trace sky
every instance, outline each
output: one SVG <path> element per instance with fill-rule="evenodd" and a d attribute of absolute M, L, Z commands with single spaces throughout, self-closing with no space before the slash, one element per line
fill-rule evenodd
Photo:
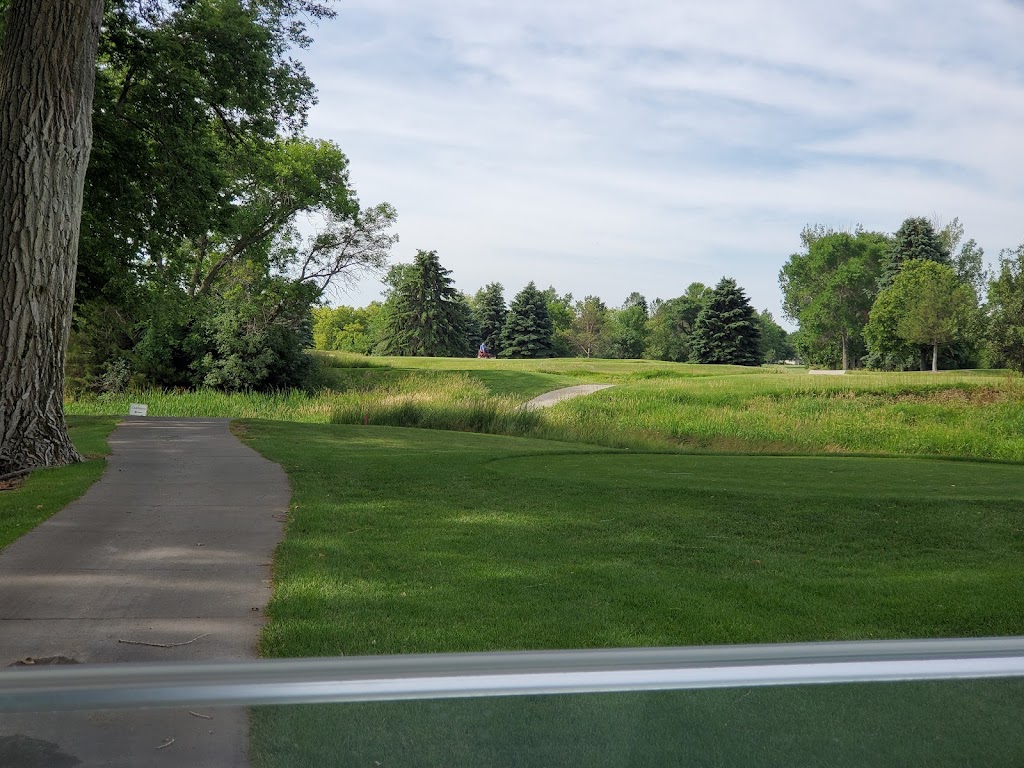
<path fill-rule="evenodd" d="M 393 262 L 410 262 L 418 249 L 435 250 L 460 289 L 470 294 L 489 282 L 502 282 L 508 301 L 529 281 L 581 298 L 594 294 L 616 307 L 634 290 L 652 299 L 677 297 L 694 280 L 713 285 L 724 276 L 735 278 L 756 306 L 782 319 L 778 274 L 808 224 L 892 232 L 909 216 L 927 216 L 942 224 L 957 216 L 991 259 L 1024 241 L 1024 3 L 1010 0 L 852 0 L 834 4 L 811 0 L 721 0 L 714 2 L 664 0 L 340 0 L 337 17 L 314 28 L 312 47 L 298 53 L 320 93 L 306 133 L 337 142 L 349 157 L 352 182 L 362 203 L 391 202 L 399 212 Z M 359 306 L 381 297 L 382 285 L 367 278 L 334 301 Z"/>

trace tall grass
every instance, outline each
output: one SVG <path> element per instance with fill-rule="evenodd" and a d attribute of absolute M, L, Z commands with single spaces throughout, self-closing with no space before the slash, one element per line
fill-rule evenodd
<path fill-rule="evenodd" d="M 839 377 L 817 377 L 781 371 L 757 375 L 756 369 L 744 369 L 741 375 L 719 366 L 717 377 L 690 366 L 617 366 L 619 385 L 594 395 L 565 402 L 541 412 L 527 412 L 521 406 L 527 397 L 514 394 L 495 395 L 485 382 L 505 376 L 528 383 L 527 371 L 501 367 L 480 378 L 480 370 L 444 370 L 435 358 L 432 368 L 401 369 L 348 366 L 332 370 L 334 388 L 311 394 L 297 392 L 228 394 L 211 390 L 191 392 L 147 391 L 70 400 L 66 405 L 68 413 L 86 415 L 126 413 L 130 402 L 145 402 L 153 416 L 212 416 L 307 422 L 386 425 L 494 433 L 648 450 L 831 453 L 847 452 L 932 455 L 1024 461 L 1024 387 L 1019 379 L 981 372 L 856 374 Z M 552 376 L 567 376 L 559 361 L 548 360 Z M 479 361 L 503 366 L 524 361 Z M 566 361 L 568 369 L 589 361 Z M 542 373 L 531 360 L 534 379 Z"/>
<path fill-rule="evenodd" d="M 928 374 L 877 374 L 824 380 L 807 376 L 730 377 L 701 381 L 673 380 L 623 385 L 589 398 L 574 399 L 547 413 L 538 437 L 579 440 L 608 445 L 633 443 L 647 447 L 774 452 L 851 452 L 936 455 L 1023 461 L 1024 452 L 1024 390 L 1016 380 L 950 374 L 932 379 Z"/>
<path fill-rule="evenodd" d="M 409 377 L 373 391 L 362 392 L 339 398 L 331 419 L 333 423 L 348 424 L 361 423 L 388 426 L 400 426 L 513 435 L 528 434 L 539 426 L 540 419 L 538 413 L 522 409 L 522 398 L 492 395 L 483 383 L 465 374 L 451 373 L 428 377 Z"/>

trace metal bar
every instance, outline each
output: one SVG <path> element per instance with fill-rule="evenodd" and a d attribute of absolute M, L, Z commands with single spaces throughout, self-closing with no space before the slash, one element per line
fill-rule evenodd
<path fill-rule="evenodd" d="M 589 693 L 839 683 L 1024 677 L 1024 637 L 951 640 L 923 640 L 718 646 L 706 647 L 412 655 L 264 661 L 251 662 L 84 665 L 7 669 L 0 672 L 0 712 L 28 712 L 196 705 L 261 705 L 576 693 Z"/>

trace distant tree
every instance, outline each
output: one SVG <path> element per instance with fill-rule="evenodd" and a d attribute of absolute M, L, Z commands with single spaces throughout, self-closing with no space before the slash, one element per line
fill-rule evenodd
<path fill-rule="evenodd" d="M 473 303 L 470 297 L 459 291 L 455 300 L 457 312 L 462 316 L 465 329 L 465 345 L 463 355 L 475 355 L 483 339 L 480 324 L 473 308 Z"/>
<path fill-rule="evenodd" d="M 376 347 L 379 321 L 383 306 L 378 302 L 373 302 L 364 308 L 355 308 L 347 306 L 340 306 L 335 308 L 323 307 L 313 309 L 313 343 L 315 349 L 353 352 L 361 354 L 368 354 Z"/>
<path fill-rule="evenodd" d="M 730 278 L 723 278 L 715 287 L 695 321 L 691 345 L 691 361 L 699 363 L 713 363 L 757 366 L 761 364 L 760 340 L 760 328 L 755 311 L 741 288 Z"/>
<path fill-rule="evenodd" d="M 504 296 L 504 289 L 501 283 L 490 283 L 476 293 L 471 303 L 480 331 L 481 339 L 491 353 L 497 355 L 501 350 L 501 334 L 507 318 L 508 311 Z"/>
<path fill-rule="evenodd" d="M 791 359 L 795 356 L 795 351 L 787 331 L 780 326 L 774 319 L 773 315 L 767 309 L 757 314 L 761 335 L 762 363 L 773 363 Z"/>
<path fill-rule="evenodd" d="M 544 298 L 552 327 L 552 357 L 569 357 L 575 354 L 571 339 L 574 314 L 574 301 L 571 292 L 560 296 L 552 285 L 541 292 Z"/>
<path fill-rule="evenodd" d="M 977 300 L 971 287 L 961 282 L 950 266 L 923 259 L 917 259 L 906 263 L 889 288 L 880 293 L 872 310 L 868 333 L 874 333 L 874 326 L 883 325 L 888 329 L 894 328 L 897 336 L 911 343 L 930 346 L 932 350 L 932 371 L 938 371 L 939 348 L 967 335 L 975 329 L 978 317 Z"/>
<path fill-rule="evenodd" d="M 646 345 L 649 318 L 647 300 L 640 294 L 634 291 L 627 298 L 621 309 L 613 314 L 610 335 L 610 350 L 613 357 L 623 359 L 638 359 L 644 356 Z"/>
<path fill-rule="evenodd" d="M 989 344 L 998 364 L 1008 366 L 1024 374 L 1024 243 L 1014 249 L 1001 251 L 998 274 L 990 280 L 988 294 L 988 311 L 989 321 L 988 334 Z"/>
<path fill-rule="evenodd" d="M 700 282 L 691 283 L 683 296 L 663 301 L 657 300 L 653 301 L 651 316 L 648 322 L 648 330 L 646 356 L 651 359 L 679 362 L 685 362 L 691 358 L 690 340 L 693 328 L 697 317 L 711 291 L 712 290 Z"/>
<path fill-rule="evenodd" d="M 884 258 L 879 283 L 879 289 L 883 290 L 889 287 L 906 262 L 916 260 L 926 260 L 948 265 L 950 258 L 947 245 L 939 235 L 930 221 L 922 217 L 907 218 L 894 235 L 889 249 Z"/>
<path fill-rule="evenodd" d="M 576 352 L 587 358 L 603 356 L 607 345 L 609 318 L 608 308 L 600 298 L 595 296 L 587 296 L 584 300 L 576 302 L 571 338 Z"/>
<path fill-rule="evenodd" d="M 451 271 L 441 265 L 436 252 L 419 250 L 412 265 L 391 272 L 388 277 L 394 286 L 385 304 L 386 317 L 378 350 L 384 354 L 412 356 L 466 356 L 470 351 L 463 296 L 453 286 Z"/>
<path fill-rule="evenodd" d="M 551 357 L 553 353 L 552 339 L 553 330 L 547 302 L 543 294 L 532 281 L 517 294 L 511 305 L 501 339 L 502 357 L 519 358 L 542 358 Z"/>
<path fill-rule="evenodd" d="M 819 364 L 824 356 L 830 360 L 836 357 L 831 345 L 839 345 L 843 371 L 848 369 L 856 353 L 863 353 L 861 338 L 876 294 L 882 261 L 890 245 L 886 235 L 858 230 L 854 233 L 812 230 L 817 236 L 802 235 L 802 240 L 808 244 L 805 252 L 793 254 L 779 273 L 779 281 L 783 296 L 783 308 L 785 315 L 800 325 L 801 357 Z"/>

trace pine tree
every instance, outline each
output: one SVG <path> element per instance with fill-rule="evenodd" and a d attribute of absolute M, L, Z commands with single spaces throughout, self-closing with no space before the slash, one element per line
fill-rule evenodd
<path fill-rule="evenodd" d="M 412 356 L 465 356 L 469 354 L 469 342 L 466 318 L 467 310 L 464 297 L 452 286 L 451 271 L 442 267 L 435 251 L 419 250 L 413 264 L 398 271 L 393 270 L 394 280 L 392 292 L 385 306 L 387 315 L 379 351 L 385 354 Z"/>
<path fill-rule="evenodd" d="M 755 311 L 741 288 L 730 278 L 723 278 L 711 293 L 696 319 L 691 338 L 691 361 L 699 363 L 709 363 L 747 365 L 757 366 L 761 364 L 760 341 L 760 327 Z"/>
<path fill-rule="evenodd" d="M 928 219 L 922 217 L 906 218 L 894 235 L 891 247 L 883 260 L 881 277 L 879 279 L 879 289 L 883 290 L 889 287 L 906 262 L 911 260 L 922 259 L 933 261 L 943 264 L 949 264 L 950 256 L 942 239 Z"/>
<path fill-rule="evenodd" d="M 491 353 L 496 355 L 501 352 L 501 335 L 507 318 L 508 312 L 503 293 L 504 289 L 501 283 L 490 283 L 475 294 L 473 305 L 476 318 L 479 325 L 481 339 Z"/>
<path fill-rule="evenodd" d="M 553 349 L 553 328 L 544 296 L 532 281 L 513 300 L 501 335 L 502 357 L 527 358 L 538 358 L 551 357 Z"/>

